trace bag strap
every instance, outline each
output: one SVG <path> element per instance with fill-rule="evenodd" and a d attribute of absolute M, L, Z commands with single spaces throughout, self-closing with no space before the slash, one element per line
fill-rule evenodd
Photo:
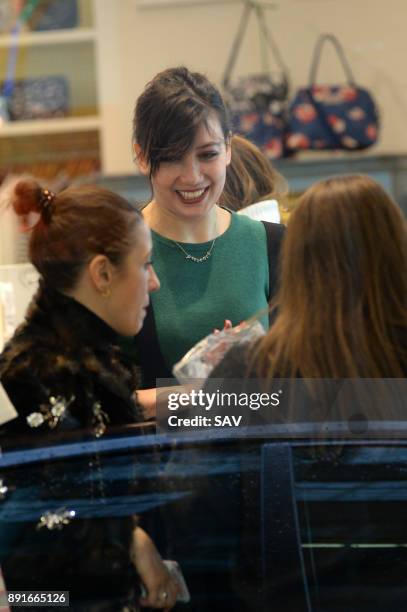
<path fill-rule="evenodd" d="M 238 54 L 240 48 L 247 28 L 250 15 L 253 7 L 251 3 L 247 2 L 244 7 L 243 11 L 238 28 L 234 39 L 229 57 L 227 62 L 222 81 L 224 90 L 228 87 L 232 71 L 235 66 Z"/>
<path fill-rule="evenodd" d="M 288 71 L 278 47 L 270 29 L 268 28 L 264 10 L 260 5 L 255 5 L 254 7 L 258 25 L 258 28 L 263 46 L 268 47 L 271 54 L 273 56 L 285 79 L 288 80 Z M 265 66 L 267 65 L 269 71 L 268 61 L 266 53 L 263 51 L 263 62 Z"/>
<path fill-rule="evenodd" d="M 328 41 L 332 43 L 342 64 L 347 80 L 350 85 L 355 86 L 355 82 L 353 76 L 350 66 L 347 60 L 342 46 L 336 36 L 332 34 L 322 34 L 318 39 L 315 46 L 311 66 L 309 80 L 309 85 L 310 89 L 316 82 L 316 76 L 322 53 L 323 44 Z"/>
<path fill-rule="evenodd" d="M 265 221 L 262 221 L 266 233 L 269 275 L 269 301 L 273 298 L 277 290 L 279 274 L 279 261 L 282 242 L 285 232 L 285 226 L 283 225 Z"/>
<path fill-rule="evenodd" d="M 230 81 L 231 75 L 236 63 L 238 54 L 242 44 L 244 36 L 246 32 L 251 12 L 255 11 L 260 38 L 268 47 L 271 53 L 282 72 L 286 81 L 288 81 L 288 71 L 275 41 L 270 31 L 267 26 L 264 11 L 261 6 L 250 0 L 246 0 L 245 4 L 237 32 L 234 39 L 229 57 L 227 62 L 222 81 L 223 88 L 227 89 Z M 261 54 L 264 62 L 265 54 Z M 269 69 L 268 65 L 265 69 Z"/>
<path fill-rule="evenodd" d="M 149 388 L 156 387 L 158 378 L 169 379 L 174 377 L 164 358 L 158 338 L 155 317 L 151 302 L 146 310 L 146 315 L 143 326 L 139 333 L 134 337 L 137 354 L 136 364 L 141 369 L 142 379 L 142 388 Z"/>

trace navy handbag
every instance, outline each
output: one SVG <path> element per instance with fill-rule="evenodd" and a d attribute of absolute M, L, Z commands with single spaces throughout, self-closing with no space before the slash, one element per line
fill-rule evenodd
<path fill-rule="evenodd" d="M 267 27 L 264 12 L 261 7 L 250 3 L 246 3 L 242 16 L 238 31 L 234 40 L 223 78 L 223 87 L 225 100 L 231 113 L 233 131 L 246 137 L 260 148 L 271 159 L 282 157 L 284 153 L 284 142 L 286 125 L 285 118 L 285 109 L 289 86 L 287 71 L 277 47 Z M 232 83 L 231 77 L 249 20 L 252 10 L 257 19 L 260 42 L 262 46 L 262 72 L 241 77 Z M 272 54 L 279 68 L 278 72 L 270 70 L 267 56 L 268 50 Z"/>
<path fill-rule="evenodd" d="M 316 44 L 310 73 L 309 86 L 298 90 L 296 95 L 289 108 L 288 129 L 286 144 L 288 150 L 292 151 L 307 150 L 360 150 L 370 147 L 377 141 L 379 129 L 379 117 L 376 105 L 371 94 L 366 90 L 356 85 L 350 68 L 338 39 L 333 34 L 326 34 L 319 37 Z M 323 46 L 327 40 L 334 45 L 343 66 L 348 81 L 343 85 L 316 85 L 316 74 Z"/>

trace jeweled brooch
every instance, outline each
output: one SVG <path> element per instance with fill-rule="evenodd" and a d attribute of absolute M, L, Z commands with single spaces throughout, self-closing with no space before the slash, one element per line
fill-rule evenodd
<path fill-rule="evenodd" d="M 41 515 L 40 519 L 37 525 L 37 529 L 46 528 L 50 530 L 61 529 L 66 525 L 68 525 L 77 513 L 73 510 L 66 510 L 62 508 L 54 511 L 48 511 Z"/>
<path fill-rule="evenodd" d="M 26 420 L 29 426 L 33 428 L 39 427 L 46 422 L 51 429 L 55 428 L 65 415 L 67 408 L 74 400 L 76 396 L 73 396 L 68 400 L 62 396 L 49 396 L 49 405 L 43 405 L 40 407 L 40 411 L 34 412 L 27 416 Z"/>

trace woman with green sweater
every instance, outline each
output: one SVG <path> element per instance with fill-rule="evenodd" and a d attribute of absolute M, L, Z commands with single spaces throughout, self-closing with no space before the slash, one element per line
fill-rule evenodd
<path fill-rule="evenodd" d="M 154 265 L 161 280 L 161 291 L 153 297 L 144 328 L 136 340 L 144 347 L 139 359 L 145 387 L 155 387 L 157 378 L 171 377 L 172 367 L 194 344 L 216 328 L 223 327 L 226 318 L 235 325 L 266 307 L 275 290 L 278 255 L 284 227 L 274 224 L 265 224 L 240 216 L 218 205 L 231 156 L 229 119 L 221 95 L 205 76 L 181 67 L 166 70 L 153 78 L 137 101 L 134 114 L 133 137 L 134 154 L 141 172 L 150 178 L 153 199 L 144 207 L 143 215 L 152 232 Z M 261 320 L 268 327 L 267 316 Z M 142 403 L 146 396 L 139 392 Z"/>

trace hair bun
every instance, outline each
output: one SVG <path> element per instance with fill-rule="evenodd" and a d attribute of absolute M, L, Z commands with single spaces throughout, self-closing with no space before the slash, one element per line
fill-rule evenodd
<path fill-rule="evenodd" d="M 51 191 L 47 189 L 42 189 L 38 182 L 32 179 L 20 180 L 15 186 L 12 201 L 13 208 L 16 214 L 21 217 L 26 217 L 31 213 L 39 213 L 46 222 L 49 222 L 52 209 L 52 203 L 56 195 Z"/>

